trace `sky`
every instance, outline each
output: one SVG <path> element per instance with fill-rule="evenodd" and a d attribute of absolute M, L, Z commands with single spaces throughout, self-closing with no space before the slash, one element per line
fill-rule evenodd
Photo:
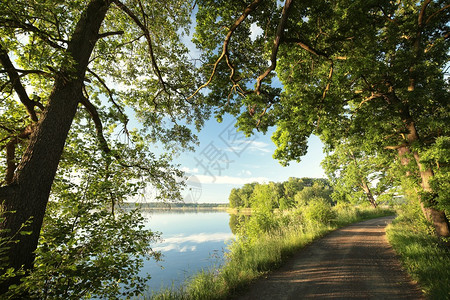
<path fill-rule="evenodd" d="M 226 116 L 221 124 L 213 119 L 208 121 L 205 127 L 199 134 L 200 145 L 196 147 L 195 151 L 182 153 L 174 162 L 180 164 L 182 170 L 186 172 L 188 189 L 182 192 L 185 202 L 212 203 L 227 203 L 229 194 L 232 188 L 239 188 L 246 183 L 257 182 L 261 183 L 273 181 L 278 182 L 286 181 L 290 177 L 326 177 L 320 163 L 325 156 L 322 149 L 323 145 L 318 137 L 312 136 L 308 141 L 308 154 L 302 158 L 300 163 L 293 162 L 287 167 L 283 167 L 272 156 L 276 147 L 271 140 L 271 136 L 275 128 L 270 129 L 266 135 L 258 133 L 248 138 L 234 127 L 235 121 L 232 116 Z"/>

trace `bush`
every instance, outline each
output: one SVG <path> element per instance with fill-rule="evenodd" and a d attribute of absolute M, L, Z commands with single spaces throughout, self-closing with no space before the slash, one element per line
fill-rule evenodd
<path fill-rule="evenodd" d="M 313 198 L 306 207 L 305 214 L 305 218 L 310 221 L 322 223 L 326 224 L 330 223 L 333 218 L 335 217 L 335 213 L 332 209 L 331 205 L 326 199 L 322 198 Z"/>

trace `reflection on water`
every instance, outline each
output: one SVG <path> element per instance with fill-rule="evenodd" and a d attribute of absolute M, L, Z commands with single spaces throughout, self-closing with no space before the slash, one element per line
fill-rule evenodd
<path fill-rule="evenodd" d="M 152 249 L 163 252 L 163 261 L 157 263 L 153 261 L 146 261 L 141 272 L 144 274 L 149 273 L 152 277 L 149 283 L 150 288 L 154 290 L 158 290 L 162 287 L 179 286 L 184 280 L 202 269 L 207 269 L 219 265 L 223 260 L 223 255 L 226 250 L 227 242 L 233 239 L 233 234 L 229 226 L 231 223 L 230 215 L 225 212 L 211 211 L 192 211 L 172 210 L 168 211 L 148 210 L 143 213 L 148 219 L 146 227 L 154 231 L 158 231 L 162 233 L 163 241 L 152 246 Z"/>
<path fill-rule="evenodd" d="M 230 214 L 229 219 L 229 227 L 234 235 L 238 234 L 237 233 L 238 228 L 240 224 L 244 224 L 250 217 L 250 215 L 236 214 Z"/>

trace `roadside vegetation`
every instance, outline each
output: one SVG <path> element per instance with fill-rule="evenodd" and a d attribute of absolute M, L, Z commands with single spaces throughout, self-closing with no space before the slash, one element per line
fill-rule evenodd
<path fill-rule="evenodd" d="M 399 210 L 399 216 L 387 227 L 387 235 L 389 242 L 399 256 L 405 269 L 413 280 L 417 281 L 428 299 L 449 299 L 450 291 L 450 254 L 448 246 L 449 242 L 438 238 L 433 234 L 433 227 L 422 215 L 419 209 L 412 209 L 402 205 Z"/>
<path fill-rule="evenodd" d="M 317 196 L 312 195 L 308 198 L 296 197 L 299 201 L 291 202 L 286 198 L 286 194 L 275 197 L 269 192 L 270 188 L 285 186 L 286 183 L 255 184 L 253 191 L 248 199 L 248 205 L 252 210 L 252 215 L 236 215 L 232 216 L 230 223 L 237 237 L 229 246 L 229 250 L 225 255 L 225 262 L 223 266 L 204 270 L 187 281 L 185 285 L 177 289 L 168 289 L 146 296 L 152 299 L 226 299 L 247 287 L 250 282 L 274 269 L 278 268 L 291 255 L 316 239 L 335 229 L 361 220 L 394 214 L 393 210 L 389 209 L 375 208 L 364 205 L 342 204 L 334 205 L 331 197 L 332 189 L 326 184 L 326 180 L 317 180 L 309 179 L 290 179 L 289 182 L 308 182 L 303 187 L 297 186 L 298 190 L 293 197 L 301 192 L 308 193 L 314 188 Z M 280 209 L 276 204 L 279 199 L 292 204 L 288 208 Z M 230 196 L 230 200 L 235 200 L 234 191 Z M 266 193 L 258 193 L 259 189 Z"/>

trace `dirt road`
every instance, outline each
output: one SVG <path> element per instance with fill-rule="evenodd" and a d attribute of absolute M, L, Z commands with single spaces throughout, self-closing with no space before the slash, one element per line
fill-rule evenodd
<path fill-rule="evenodd" d="M 237 298 L 254 300 L 267 299 L 275 300 L 282 299 L 419 299 L 424 299 L 418 287 L 414 285 L 401 269 L 400 265 L 386 239 L 385 234 L 385 227 L 394 217 L 384 217 L 351 225 L 336 231 L 310 245 L 288 261 L 282 268 L 255 282 L 247 293 Z"/>

